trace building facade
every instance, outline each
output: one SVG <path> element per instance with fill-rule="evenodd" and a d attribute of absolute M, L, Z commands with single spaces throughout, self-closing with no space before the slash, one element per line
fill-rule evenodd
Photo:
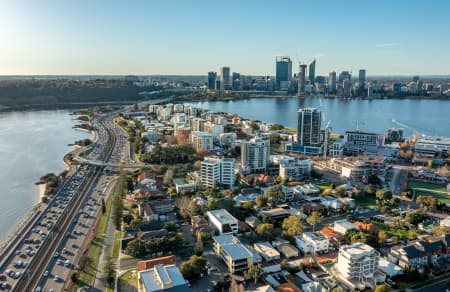
<path fill-rule="evenodd" d="M 303 108 L 298 111 L 298 130 L 297 134 L 298 144 L 305 146 L 309 146 L 318 147 L 320 146 L 320 135 L 322 116 L 321 112 L 314 108 Z"/>
<path fill-rule="evenodd" d="M 378 263 L 380 255 L 379 252 L 370 246 L 364 243 L 354 243 L 356 244 L 340 246 L 336 268 L 339 272 L 346 280 L 362 283 L 368 283 L 372 286 L 374 286 L 375 272 L 378 268 Z"/>
<path fill-rule="evenodd" d="M 241 145 L 241 166 L 244 172 L 264 172 L 266 171 L 269 158 L 270 144 L 269 140 L 264 140 L 256 138 L 252 139 L 253 140 L 243 142 Z"/>
<path fill-rule="evenodd" d="M 235 177 L 234 169 L 235 163 L 234 159 L 229 158 L 207 157 L 201 163 L 200 178 L 203 185 L 209 187 L 214 187 L 216 183 L 230 188 L 234 185 Z"/>
<path fill-rule="evenodd" d="M 230 214 L 227 210 L 223 209 L 219 209 L 217 210 L 207 211 L 207 216 L 212 225 L 214 225 L 217 230 L 218 230 L 220 234 L 234 234 L 238 232 L 238 220 Z"/>

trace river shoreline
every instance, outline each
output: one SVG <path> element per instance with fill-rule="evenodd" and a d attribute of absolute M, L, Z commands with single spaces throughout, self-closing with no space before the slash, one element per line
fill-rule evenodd
<path fill-rule="evenodd" d="M 42 203 L 42 199 L 45 197 L 46 187 L 46 183 L 39 184 L 33 183 L 33 188 L 30 190 L 33 194 L 33 200 L 35 203 L 31 204 L 28 211 L 17 213 L 18 215 L 14 221 L 9 227 L 6 224 L 3 228 L 3 235 L 0 241 L 0 249 L 2 249 L 9 244 L 11 240 L 14 240 L 15 236 L 24 230 L 26 230 L 26 227 L 30 224 L 37 213 L 42 211 L 46 205 Z M 68 153 L 70 153 L 76 149 L 76 148 L 71 147 L 69 151 L 63 156 L 62 163 L 61 171 L 70 171 L 73 169 L 69 162 L 64 159 Z M 87 130 L 82 132 L 88 132 L 91 134 L 89 138 L 96 138 L 95 131 Z M 48 165 L 51 167 L 40 174 L 43 175 L 49 171 L 51 171 L 50 169 L 54 168 L 53 164 Z M 75 141 L 77 136 L 80 137 L 79 133 L 74 135 Z M 65 148 L 67 144 L 65 144 L 60 146 Z M 67 129 L 70 131 L 71 128 Z"/>

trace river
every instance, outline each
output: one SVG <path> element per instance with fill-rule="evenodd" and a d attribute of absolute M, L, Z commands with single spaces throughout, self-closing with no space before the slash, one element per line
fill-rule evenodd
<path fill-rule="evenodd" d="M 63 156 L 73 148 L 67 145 L 77 140 L 91 137 L 90 133 L 72 129 L 77 122 L 68 110 L 55 110 L 53 111 L 36 111 L 0 112 L 0 234 L 0 241 L 3 241 L 27 213 L 31 211 L 33 207 L 39 200 L 38 188 L 34 183 L 38 181 L 40 177 L 50 172 L 59 173 L 64 169 Z"/>
<path fill-rule="evenodd" d="M 297 109 L 307 107 L 314 107 L 324 112 L 323 128 L 327 122 L 331 120 L 332 132 L 342 134 L 347 130 L 355 130 L 358 124 L 359 130 L 372 132 L 383 133 L 388 129 L 394 127 L 403 128 L 406 137 L 416 133 L 429 135 L 450 137 L 450 100 L 444 100 L 387 99 L 361 100 L 328 99 L 315 97 L 305 98 L 290 97 L 279 98 L 273 97 L 269 98 L 253 98 L 230 101 L 215 101 L 186 103 L 200 108 L 218 110 L 230 113 L 234 113 L 246 118 L 281 124 L 291 127 L 297 127 Z M 397 123 L 393 123 L 393 118 Z"/>

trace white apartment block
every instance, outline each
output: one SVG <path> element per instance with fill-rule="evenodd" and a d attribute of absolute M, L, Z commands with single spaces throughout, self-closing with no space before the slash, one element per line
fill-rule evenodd
<path fill-rule="evenodd" d="M 297 247 L 305 254 L 310 254 L 315 255 L 319 253 L 324 253 L 328 252 L 329 246 L 329 240 L 326 236 L 320 235 L 310 232 L 305 232 L 300 236 L 296 236 L 295 239 Z"/>
<path fill-rule="evenodd" d="M 201 163 L 200 177 L 202 184 L 208 187 L 213 187 L 217 183 L 224 186 L 231 188 L 234 184 L 235 180 L 235 173 L 234 171 L 235 165 L 234 159 L 226 158 L 206 157 Z"/>
<path fill-rule="evenodd" d="M 311 171 L 313 168 L 313 164 L 312 160 L 303 160 L 291 159 L 281 160 L 279 167 L 279 176 L 283 178 L 284 179 L 288 179 L 291 177 L 295 179 L 295 180 L 299 180 L 309 175 Z"/>
<path fill-rule="evenodd" d="M 270 142 L 267 140 L 262 140 L 257 138 L 251 139 L 253 140 L 243 142 L 241 145 L 241 165 L 242 169 L 246 172 L 265 172 L 268 164 L 270 149 Z"/>
<path fill-rule="evenodd" d="M 213 210 L 206 213 L 209 219 L 209 220 L 219 232 L 221 234 L 236 234 L 238 231 L 238 220 L 230 214 L 227 210 L 223 209 L 219 209 L 217 210 Z"/>
<path fill-rule="evenodd" d="M 213 138 L 211 134 L 204 132 L 195 131 L 191 132 L 191 143 L 193 147 L 197 150 L 204 149 L 202 150 L 211 151 L 213 148 Z"/>
<path fill-rule="evenodd" d="M 215 124 L 213 123 L 208 121 L 203 125 L 203 129 L 204 131 L 209 133 L 215 138 L 219 136 L 220 134 L 224 133 L 224 126 L 220 124 Z"/>
<path fill-rule="evenodd" d="M 364 243 L 354 243 L 356 244 L 340 246 L 338 260 L 336 267 L 337 271 L 347 280 L 362 283 L 374 283 L 375 272 L 378 268 L 379 252 L 370 246 Z"/>

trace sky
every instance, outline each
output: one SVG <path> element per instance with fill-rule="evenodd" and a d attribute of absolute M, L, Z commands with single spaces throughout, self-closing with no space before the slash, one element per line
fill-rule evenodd
<path fill-rule="evenodd" d="M 205 75 L 209 71 L 217 71 L 220 66 L 229 65 L 233 71 L 245 74 L 274 75 L 276 55 L 286 55 L 293 59 L 295 72 L 299 61 L 309 63 L 317 58 L 316 72 L 325 75 L 332 71 L 367 69 L 367 75 L 450 74 L 450 19 L 450 0 L 354 0 L 292 1 L 250 0 L 246 1 L 160 0 L 125 1 L 107 0 L 78 0 L 74 1 L 54 0 L 0 0 L 0 75 L 76 74 L 160 74 Z"/>

